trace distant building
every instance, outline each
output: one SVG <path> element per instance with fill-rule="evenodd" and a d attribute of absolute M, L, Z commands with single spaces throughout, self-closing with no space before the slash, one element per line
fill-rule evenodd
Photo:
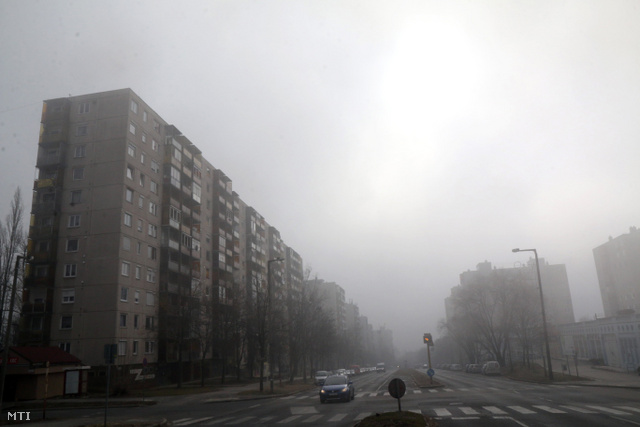
<path fill-rule="evenodd" d="M 333 321 L 338 334 L 342 334 L 346 329 L 345 295 L 344 289 L 335 282 L 326 282 L 320 279 L 308 280 L 308 285 L 315 289 L 320 297 L 321 305 L 323 309 L 327 312 Z"/>
<path fill-rule="evenodd" d="M 628 371 L 635 371 L 640 365 L 640 314 L 628 313 L 614 316 L 557 326 L 557 332 L 560 338 L 563 357 L 576 357 L 583 360 L 588 360 Z"/>
<path fill-rule="evenodd" d="M 609 241 L 595 248 L 593 252 L 599 284 L 604 310 L 605 317 L 617 316 L 627 310 L 634 310 L 640 313 L 640 233 L 636 227 L 631 227 L 629 233 L 613 238 L 609 237 Z"/>
<path fill-rule="evenodd" d="M 552 265 L 545 262 L 544 258 L 539 258 L 541 280 L 542 284 L 547 321 L 552 324 L 570 323 L 575 321 L 572 302 L 565 265 Z M 485 283 L 490 283 L 495 280 L 494 275 L 499 275 L 502 280 L 506 279 L 518 283 L 523 283 L 538 289 L 538 284 L 535 259 L 530 258 L 526 265 L 510 268 L 493 269 L 490 262 L 486 261 L 477 265 L 477 270 L 473 271 L 469 270 L 460 274 L 460 288 Z M 445 301 L 445 308 L 448 320 L 453 314 L 454 310 L 452 297 L 448 297 Z M 460 289 L 453 288 L 452 296 Z"/>

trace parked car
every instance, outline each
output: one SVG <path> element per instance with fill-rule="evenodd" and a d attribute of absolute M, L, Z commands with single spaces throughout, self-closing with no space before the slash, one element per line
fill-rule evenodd
<path fill-rule="evenodd" d="M 463 368 L 462 367 L 460 364 L 453 364 L 450 366 L 450 370 L 455 371 L 462 371 Z"/>
<path fill-rule="evenodd" d="M 379 372 L 385 372 L 385 363 L 381 362 L 376 364 L 376 371 Z"/>
<path fill-rule="evenodd" d="M 355 389 L 351 380 L 345 375 L 333 375 L 326 378 L 322 387 L 319 393 L 320 403 L 324 403 L 331 400 L 341 400 L 348 402 L 354 399 L 355 395 Z"/>
<path fill-rule="evenodd" d="M 322 386 L 327 377 L 331 374 L 327 371 L 317 371 L 315 375 L 315 385 Z"/>
<path fill-rule="evenodd" d="M 467 372 L 470 373 L 481 373 L 482 371 L 482 366 L 479 364 L 470 364 L 469 366 L 468 364 Z"/>
<path fill-rule="evenodd" d="M 482 374 L 487 375 L 501 375 L 500 366 L 500 364 L 496 361 L 490 361 L 485 364 L 484 365 L 482 369 Z"/>

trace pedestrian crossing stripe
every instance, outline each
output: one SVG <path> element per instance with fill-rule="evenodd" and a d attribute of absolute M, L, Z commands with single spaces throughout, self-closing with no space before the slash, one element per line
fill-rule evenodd
<path fill-rule="evenodd" d="M 515 405 L 501 407 L 495 406 L 487 406 L 473 407 L 469 406 L 437 407 L 423 410 L 417 409 L 408 409 L 409 411 L 434 417 L 438 419 L 444 418 L 459 419 L 475 419 L 479 416 L 488 414 L 497 419 L 515 413 L 526 415 L 536 414 L 542 412 L 556 414 L 578 413 L 586 414 L 624 415 L 629 416 L 640 412 L 640 408 L 625 406 L 608 407 L 597 405 L 574 406 L 570 405 L 559 405 L 555 407 L 544 405 L 532 405 L 528 407 Z M 216 419 L 212 416 L 200 418 L 183 418 L 173 421 L 172 425 L 177 426 L 206 425 L 246 425 L 271 422 L 284 425 L 294 425 L 315 423 L 324 421 L 333 423 L 342 421 L 348 418 L 354 415 L 349 413 L 335 413 L 329 414 L 296 413 L 278 420 L 273 416 L 258 418 L 254 416 L 226 417 Z M 372 412 L 360 412 L 353 418 L 349 418 L 349 421 L 359 421 L 373 414 Z"/>

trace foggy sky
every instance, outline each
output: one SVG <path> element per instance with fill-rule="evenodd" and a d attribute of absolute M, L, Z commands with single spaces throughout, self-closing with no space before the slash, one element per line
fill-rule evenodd
<path fill-rule="evenodd" d="M 0 6 L 0 214 L 4 220 L 15 187 L 22 187 L 28 212 L 34 175 L 42 100 L 129 87 L 202 150 L 204 156 L 233 180 L 233 189 L 271 223 L 321 279 L 338 282 L 374 326 L 391 328 L 398 349 L 420 348 L 423 331 L 437 334 L 437 321 L 444 317 L 444 299 L 459 282 L 459 274 L 486 260 L 500 268 L 526 262 L 528 254 L 512 254 L 513 247 L 534 248 L 550 263 L 566 265 L 577 319 L 603 312 L 591 249 L 639 224 L 640 134 L 640 4 L 636 1 L 241 1 L 70 1 L 2 0 Z"/>

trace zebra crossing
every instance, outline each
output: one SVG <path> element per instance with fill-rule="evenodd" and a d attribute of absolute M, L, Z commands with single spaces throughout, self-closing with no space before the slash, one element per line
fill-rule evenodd
<path fill-rule="evenodd" d="M 534 416 L 538 414 L 594 414 L 622 416 L 640 416 L 640 408 L 628 406 L 572 405 L 560 405 L 556 406 L 542 405 L 523 406 L 519 405 L 507 405 L 505 406 L 452 406 L 431 408 L 423 410 L 415 409 L 410 411 L 429 416 L 436 419 L 454 418 L 493 417 L 498 418 L 508 416 Z M 374 413 L 366 412 L 355 414 L 333 412 L 329 414 L 309 413 L 295 414 L 279 418 L 272 416 L 261 417 L 246 415 L 229 416 L 218 418 L 214 416 L 199 418 L 184 418 L 172 421 L 173 426 L 246 425 L 262 424 L 275 425 L 294 425 L 335 423 L 344 422 L 357 422 Z"/>
<path fill-rule="evenodd" d="M 467 392 L 483 392 L 500 391 L 501 389 L 493 387 L 467 387 L 457 388 L 442 387 L 438 388 L 408 388 L 405 395 L 414 394 L 412 395 L 442 393 Z M 371 397 L 388 397 L 390 396 L 389 392 L 385 390 L 374 391 L 356 390 L 356 398 Z M 315 392 L 286 396 L 281 398 L 283 400 L 294 400 L 317 399 L 319 395 Z M 543 387 L 532 385 L 531 386 L 519 387 L 518 390 L 524 391 L 538 389 L 543 389 Z M 557 388 L 575 388 L 578 386 L 568 385 L 554 386 Z"/>

